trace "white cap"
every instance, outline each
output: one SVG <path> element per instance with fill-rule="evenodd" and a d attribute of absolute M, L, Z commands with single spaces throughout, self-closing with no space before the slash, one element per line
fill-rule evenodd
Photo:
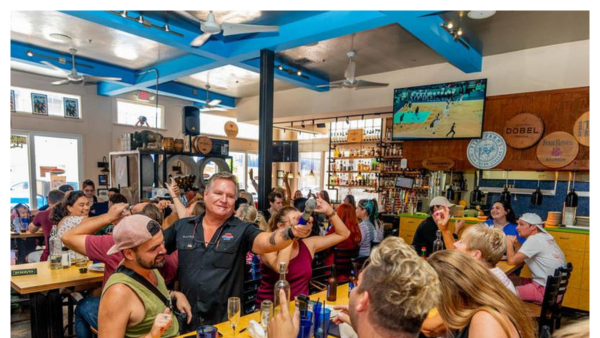
<path fill-rule="evenodd" d="M 543 222 L 541 218 L 541 217 L 534 213 L 525 213 L 518 219 L 523 221 L 532 225 L 536 225 L 541 232 L 547 233 L 543 226 Z"/>
<path fill-rule="evenodd" d="M 437 196 L 430 201 L 430 205 L 428 206 L 432 207 L 436 205 L 450 207 L 455 205 L 451 203 L 450 203 L 448 199 L 442 196 Z"/>

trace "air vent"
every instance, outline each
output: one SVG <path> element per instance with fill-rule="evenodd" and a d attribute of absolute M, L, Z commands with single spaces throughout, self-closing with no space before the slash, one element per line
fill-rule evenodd
<path fill-rule="evenodd" d="M 314 63 L 315 62 L 305 57 L 301 57 L 303 58 L 294 59 L 293 62 L 298 65 L 303 66 L 305 65 Z"/>

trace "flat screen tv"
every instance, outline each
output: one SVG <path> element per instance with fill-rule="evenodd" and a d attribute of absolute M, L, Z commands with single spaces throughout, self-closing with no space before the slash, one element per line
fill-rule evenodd
<path fill-rule="evenodd" d="M 272 162 L 298 162 L 298 141 L 274 141 L 273 145 Z"/>
<path fill-rule="evenodd" d="M 465 139 L 482 138 L 487 79 L 472 80 L 394 89 L 392 140 L 436 139 Z"/>

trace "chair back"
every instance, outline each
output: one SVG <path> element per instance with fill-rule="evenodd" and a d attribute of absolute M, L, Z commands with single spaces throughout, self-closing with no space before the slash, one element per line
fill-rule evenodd
<path fill-rule="evenodd" d="M 539 325 L 540 329 L 545 326 L 549 326 L 552 332 L 561 326 L 561 318 L 562 304 L 573 268 L 572 263 L 568 262 L 567 265 L 557 268 L 552 276 L 548 276 L 539 320 Z"/>
<path fill-rule="evenodd" d="M 313 294 L 322 291 L 326 290 L 327 280 L 333 273 L 333 264 L 328 266 L 322 266 L 317 268 L 313 268 L 312 272 L 312 276 L 309 283 L 309 294 Z"/>
<path fill-rule="evenodd" d="M 334 250 L 334 263 L 335 271 L 336 275 L 344 275 L 349 276 L 352 269 L 354 268 L 352 264 L 352 259 L 357 258 L 359 254 L 360 248 L 350 249 L 340 249 L 336 247 Z"/>
<path fill-rule="evenodd" d="M 25 261 L 28 263 L 35 263 L 40 262 L 42 253 L 43 253 L 43 250 L 37 250 L 30 253 L 25 257 Z"/>

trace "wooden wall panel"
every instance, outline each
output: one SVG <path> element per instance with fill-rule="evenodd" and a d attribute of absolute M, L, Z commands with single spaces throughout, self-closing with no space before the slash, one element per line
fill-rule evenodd
<path fill-rule="evenodd" d="M 530 113 L 539 115 L 544 122 L 545 126 L 544 136 L 556 131 L 573 132 L 573 126 L 578 117 L 589 109 L 589 87 L 583 87 L 548 91 L 524 93 L 487 97 L 484 116 L 484 131 L 493 131 L 502 135 L 505 122 L 513 116 L 520 113 Z M 420 168 L 423 160 L 429 158 L 439 156 L 449 157 L 455 161 L 455 170 L 475 169 L 466 158 L 466 153 L 469 140 L 440 140 L 438 141 L 404 141 L 404 155 L 409 161 L 408 165 L 412 168 Z M 550 170 L 538 161 L 536 155 L 537 144 L 530 148 L 520 150 L 509 147 L 505 158 L 495 169 L 528 170 Z M 569 165 L 557 170 L 589 170 L 589 147 L 580 145 L 577 158 Z"/>

